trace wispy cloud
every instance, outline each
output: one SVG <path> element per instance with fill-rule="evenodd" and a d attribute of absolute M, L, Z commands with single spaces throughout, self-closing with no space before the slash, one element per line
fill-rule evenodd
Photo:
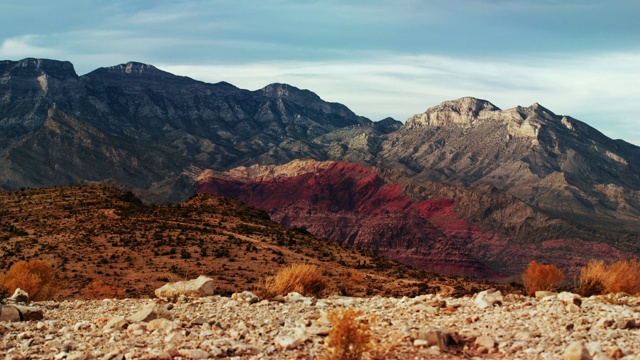
<path fill-rule="evenodd" d="M 39 36 L 33 35 L 24 35 L 3 40 L 0 46 L 0 57 L 4 59 L 14 59 L 28 57 L 48 57 L 61 55 L 61 53 L 55 49 L 36 45 L 32 41 Z"/>

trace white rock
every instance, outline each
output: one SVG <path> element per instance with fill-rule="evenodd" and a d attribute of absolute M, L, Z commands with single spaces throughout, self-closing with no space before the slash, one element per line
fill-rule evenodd
<path fill-rule="evenodd" d="M 413 345 L 417 347 L 424 347 L 429 346 L 429 342 L 426 340 L 419 339 L 415 339 L 413 342 Z"/>
<path fill-rule="evenodd" d="M 503 301 L 503 297 L 500 291 L 497 291 L 493 289 L 489 289 L 478 293 L 475 297 L 474 302 L 479 309 L 484 309 L 498 305 L 502 305 Z"/>
<path fill-rule="evenodd" d="M 304 303 L 308 305 L 312 304 L 314 299 L 309 297 L 306 297 L 296 292 L 291 292 L 284 297 L 285 301 L 285 303 Z"/>
<path fill-rule="evenodd" d="M 291 336 L 287 335 L 278 335 L 274 340 L 274 344 L 279 347 L 283 349 L 292 349 L 298 346 L 299 344 L 295 338 Z"/>
<path fill-rule="evenodd" d="M 160 318 L 171 319 L 172 316 L 167 307 L 167 306 L 159 304 L 150 304 L 145 306 L 139 311 L 127 318 L 130 322 L 134 323 L 139 322 L 148 322 L 154 319 Z"/>
<path fill-rule="evenodd" d="M 563 354 L 563 360 L 593 360 L 587 349 L 582 342 L 577 341 L 570 344 L 565 350 Z"/>
<path fill-rule="evenodd" d="M 157 319 L 151 320 L 147 325 L 146 327 L 148 331 L 153 331 L 157 329 L 165 331 L 166 333 L 170 333 L 171 332 L 176 328 L 176 324 L 174 322 L 164 318 L 159 318 Z"/>
<path fill-rule="evenodd" d="M 493 338 L 489 336 L 484 335 L 476 338 L 474 344 L 482 348 L 489 349 L 491 349 L 495 347 L 495 342 Z"/>
<path fill-rule="evenodd" d="M 213 278 L 202 275 L 196 279 L 185 281 L 181 281 L 173 283 L 168 283 L 154 291 L 155 295 L 162 298 L 171 298 L 179 295 L 183 295 L 191 297 L 201 297 L 214 295 L 215 285 Z"/>
<path fill-rule="evenodd" d="M 562 292 L 557 295 L 558 299 L 568 304 L 574 304 L 578 306 L 580 306 L 582 303 L 580 295 L 568 292 Z"/>
<path fill-rule="evenodd" d="M 122 316 L 114 316 L 104 325 L 103 329 L 125 329 L 128 323 L 127 320 Z"/>
<path fill-rule="evenodd" d="M 259 298 L 253 293 L 249 291 L 244 291 L 240 293 L 234 293 L 231 297 L 232 299 L 237 301 L 246 302 L 250 304 L 253 304 L 259 302 Z"/>
<path fill-rule="evenodd" d="M 535 298 L 540 299 L 546 298 L 549 297 L 556 297 L 556 293 L 555 292 L 547 291 L 536 291 L 535 294 Z"/>

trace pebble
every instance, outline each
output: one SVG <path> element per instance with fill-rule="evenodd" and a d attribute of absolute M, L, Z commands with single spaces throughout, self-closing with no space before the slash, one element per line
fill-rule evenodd
<path fill-rule="evenodd" d="M 330 296 L 318 300 L 297 294 L 286 295 L 280 302 L 255 300 L 248 294 L 236 295 L 234 299 L 215 295 L 199 298 L 176 298 L 170 304 L 148 299 L 97 300 L 30 303 L 44 310 L 44 320 L 0 323 L 0 353 L 11 359 L 33 358 L 90 359 L 198 359 L 222 357 L 241 359 L 262 359 L 322 358 L 324 343 L 331 327 L 328 316 L 331 311 L 347 308 L 360 309 L 369 321 L 372 333 L 382 347 L 391 348 L 396 357 L 416 359 L 454 359 L 492 357 L 510 359 L 632 359 L 640 357 L 640 302 L 629 296 L 622 305 L 608 303 L 600 297 L 584 297 L 576 304 L 574 295 L 546 294 L 539 298 L 489 292 L 482 296 L 456 298 L 428 295 L 400 299 L 383 297 L 361 298 Z M 133 315 L 157 305 L 168 318 L 140 319 Z M 478 304 L 479 297 L 488 305 L 481 309 Z"/>

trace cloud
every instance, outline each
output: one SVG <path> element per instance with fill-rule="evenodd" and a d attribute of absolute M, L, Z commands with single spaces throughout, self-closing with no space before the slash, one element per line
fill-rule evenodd
<path fill-rule="evenodd" d="M 5 59 L 20 59 L 30 57 L 52 57 L 60 55 L 60 52 L 52 48 L 37 46 L 32 43 L 39 37 L 34 35 L 23 35 L 23 36 L 8 38 L 2 41 L 2 45 L 0 45 L 0 58 Z"/>

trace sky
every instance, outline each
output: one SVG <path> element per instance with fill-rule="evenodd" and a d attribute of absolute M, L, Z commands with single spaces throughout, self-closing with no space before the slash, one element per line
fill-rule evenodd
<path fill-rule="evenodd" d="M 640 0 L 311 0 L 91 0 L 20 0 L 0 3 L 0 60 L 17 60 L 30 57 L 71 61 L 80 75 L 98 68 L 136 61 L 151 64 L 165 71 L 212 83 L 223 81 L 254 91 L 276 81 L 311 90 L 325 100 L 344 104 L 356 113 L 374 120 L 391 117 L 402 121 L 444 101 L 470 96 L 488 100 L 502 109 L 539 103 L 557 114 L 568 115 L 586 122 L 610 137 L 640 144 Z"/>

